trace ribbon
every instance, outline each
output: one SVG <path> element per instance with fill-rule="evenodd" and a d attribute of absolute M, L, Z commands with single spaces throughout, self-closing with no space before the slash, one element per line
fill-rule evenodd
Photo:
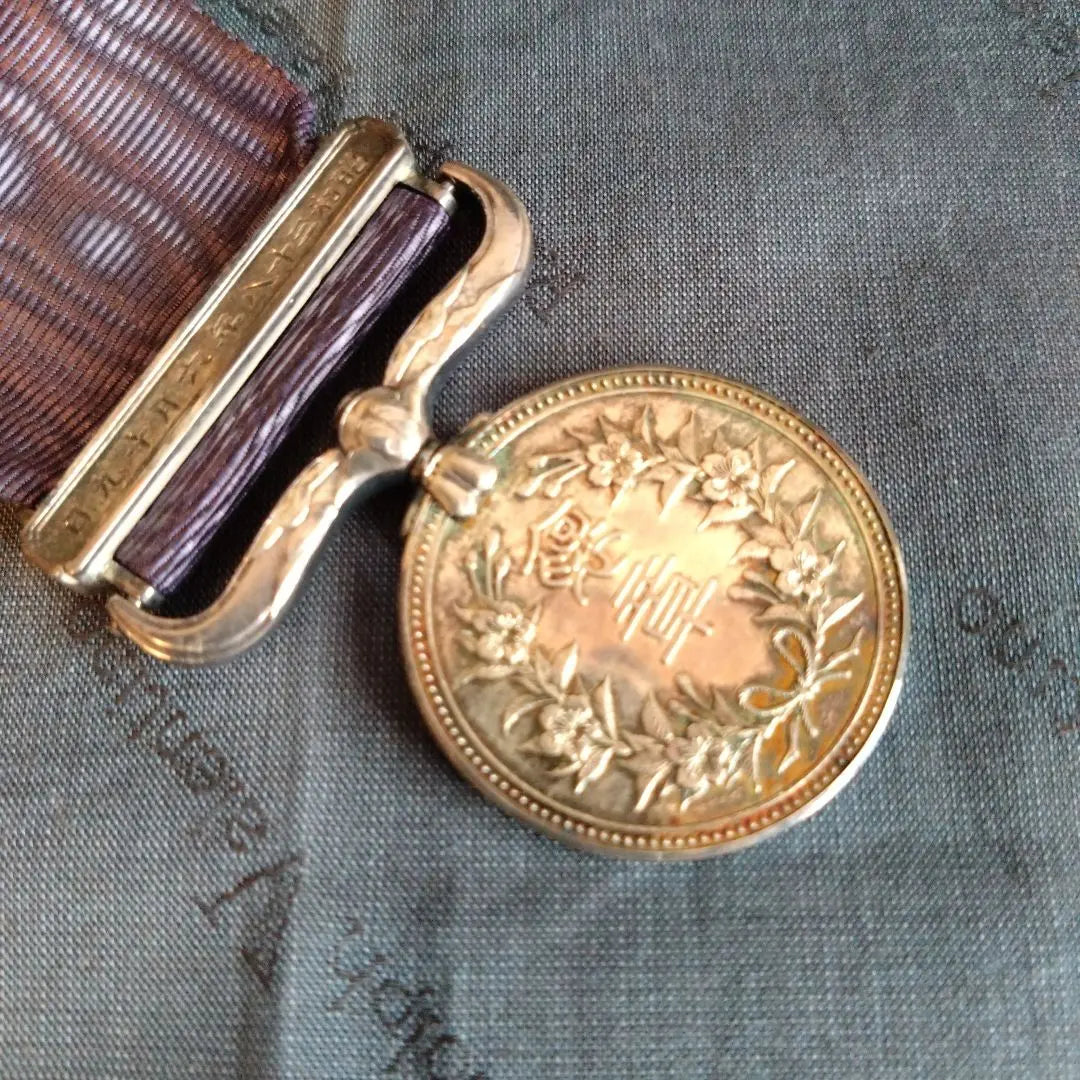
<path fill-rule="evenodd" d="M 0 498 L 30 506 L 41 497 L 306 162 L 312 149 L 314 117 L 311 99 L 273 66 L 228 35 L 184 0 L 6 0 L 0 8 Z"/>

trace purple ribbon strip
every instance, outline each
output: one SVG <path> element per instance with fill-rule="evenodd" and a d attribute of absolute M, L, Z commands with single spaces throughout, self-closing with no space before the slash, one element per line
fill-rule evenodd
<path fill-rule="evenodd" d="M 406 186 L 394 188 L 280 339 L 183 464 L 117 551 L 117 561 L 165 595 L 175 592 L 272 455 L 286 437 L 319 387 L 340 370 L 383 312 L 445 232 L 450 218 L 437 201 Z"/>

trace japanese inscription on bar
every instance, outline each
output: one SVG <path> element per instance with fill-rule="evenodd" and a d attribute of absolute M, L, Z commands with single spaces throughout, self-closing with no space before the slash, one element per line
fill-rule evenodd
<path fill-rule="evenodd" d="M 392 127 L 371 121 L 346 128 L 322 153 L 308 174 L 229 268 L 223 278 L 173 336 L 127 398 L 106 423 L 26 529 L 23 543 L 30 557 L 66 582 L 92 588 L 106 576 L 117 545 L 287 326 L 393 185 L 415 176 L 412 155 Z"/>

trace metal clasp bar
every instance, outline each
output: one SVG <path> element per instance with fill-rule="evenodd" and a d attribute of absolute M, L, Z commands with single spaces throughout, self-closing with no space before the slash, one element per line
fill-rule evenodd
<path fill-rule="evenodd" d="M 421 176 L 405 139 L 391 125 L 368 119 L 349 124 L 330 139 L 254 237 L 236 257 L 108 417 L 22 531 L 26 556 L 64 584 L 86 591 L 112 588 L 108 608 L 117 628 L 154 657 L 191 665 L 221 661 L 252 646 L 282 617 L 328 533 L 346 505 L 387 478 L 412 469 L 431 440 L 428 403 L 439 374 L 523 287 L 531 261 L 531 229 L 521 201 L 500 182 L 458 163 L 446 163 L 435 183 Z M 348 396 L 339 410 L 338 447 L 319 456 L 294 479 L 268 517 L 222 595 L 202 613 L 181 619 L 151 614 L 156 592 L 113 558 L 120 545 L 292 321 L 394 186 L 408 183 L 452 208 L 455 187 L 473 192 L 485 214 L 483 239 L 467 263 L 411 324 L 394 349 L 381 386 Z M 480 486 L 495 479 L 479 467 L 469 472 Z"/>

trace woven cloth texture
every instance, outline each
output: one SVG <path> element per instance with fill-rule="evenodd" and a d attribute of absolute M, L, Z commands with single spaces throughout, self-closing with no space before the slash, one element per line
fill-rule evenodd
<path fill-rule="evenodd" d="M 144 659 L 106 632 L 99 607 L 54 588 L 18 557 L 16 514 L 6 514 L 0 546 L 0 1073 L 2 1077 L 605 1080 L 1076 1078 L 1080 1073 L 1080 725 L 1080 521 L 1078 331 L 1080 13 L 1064 0 L 891 0 L 794 2 L 415 0 L 204 0 L 205 10 L 313 90 L 324 130 L 351 113 L 400 119 L 425 157 L 458 157 L 507 180 L 525 199 L 538 232 L 538 261 L 528 292 L 459 368 L 437 404 L 444 431 L 559 376 L 630 363 L 663 362 L 753 382 L 821 424 L 864 468 L 894 520 L 910 571 L 913 631 L 906 689 L 889 730 L 855 782 L 815 819 L 731 857 L 668 867 L 578 854 L 519 826 L 462 783 L 424 732 L 399 660 L 395 619 L 402 493 L 386 493 L 349 517 L 295 610 L 259 649 L 217 670 L 177 671 Z"/>
<path fill-rule="evenodd" d="M 313 112 L 309 97 L 277 70 L 183 0 L 15 0 L 0 12 L 0 498 L 31 504 L 43 494 L 251 230 L 258 217 L 283 192 L 310 152 Z"/>

